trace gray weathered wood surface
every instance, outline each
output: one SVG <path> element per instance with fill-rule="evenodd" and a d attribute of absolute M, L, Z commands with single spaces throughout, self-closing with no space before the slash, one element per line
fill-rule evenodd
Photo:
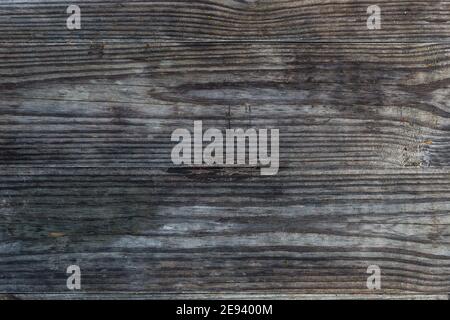
<path fill-rule="evenodd" d="M 21 42 L 26 41 L 83 41 L 87 39 L 113 41 L 127 40 L 135 41 L 211 41 L 228 40 L 249 42 L 265 40 L 284 41 L 359 41 L 394 42 L 403 41 L 424 42 L 442 40 L 450 40 L 450 30 L 447 25 L 450 20 L 450 1 L 434 0 L 417 1 L 411 0 L 219 0 L 175 0 L 152 1 L 130 0 L 126 1 L 114 0 L 63 1 L 59 0 L 2 0 L 0 6 L 0 40 Z M 66 9 L 69 4 L 78 4 L 82 9 L 82 30 L 75 32 L 65 29 Z M 383 29 L 368 34 L 366 26 L 368 5 L 379 5 L 383 12 Z"/>
<path fill-rule="evenodd" d="M 342 297 L 446 298 L 450 288 L 450 20 L 449 1 L 252 1 L 224 0 L 202 1 L 82 1 L 82 30 L 68 32 L 65 27 L 67 1 L 1 1 L 0 13 L 0 298 L 55 297 L 101 298 L 120 297 L 267 297 L 271 298 Z M 280 128 L 280 173 L 274 177 L 262 177 L 256 168 L 180 168 L 172 165 L 170 134 L 176 127 L 192 128 L 194 120 L 203 120 L 205 127 Z M 378 3 L 383 9 L 383 29 L 371 32 L 366 29 L 366 7 Z M 82 291 L 73 293 L 66 289 L 66 267 L 76 263 L 82 268 Z M 373 292 L 366 289 L 367 267 L 374 264 L 382 268 L 382 290 Z"/>

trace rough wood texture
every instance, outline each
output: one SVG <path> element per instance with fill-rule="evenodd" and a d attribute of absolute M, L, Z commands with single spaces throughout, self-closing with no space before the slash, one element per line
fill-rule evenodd
<path fill-rule="evenodd" d="M 256 41 L 266 40 L 315 41 L 423 41 L 450 40 L 450 30 L 448 26 L 450 19 L 450 2 L 439 0 L 413 1 L 409 0 L 298 0 L 174 0 L 155 1 L 127 0 L 71 1 L 53 0 L 3 0 L 0 4 L 0 40 L 13 41 L 70 41 L 74 42 L 86 40 L 103 41 L 190 41 L 194 40 L 209 41 L 213 40 Z M 66 29 L 66 8 L 71 3 L 79 5 L 82 9 L 82 30 L 74 32 Z M 366 26 L 368 5 L 380 5 L 383 13 L 383 29 L 369 33 Z"/>
<path fill-rule="evenodd" d="M 353 14 L 349 8 L 367 7 L 368 3 L 359 1 L 214 1 L 164 2 L 102 1 L 85 3 L 92 11 L 84 21 L 97 29 L 82 29 L 80 39 L 93 39 L 91 43 L 81 41 L 67 42 L 65 29 L 56 26 L 57 12 L 64 12 L 62 1 L 6 1 L 0 5 L 0 14 L 10 16 L 10 22 L 0 24 L 0 67 L 0 290 L 7 298 L 40 297 L 136 297 L 321 297 L 412 297 L 445 298 L 450 290 L 450 138 L 448 134 L 450 127 L 450 44 L 434 40 L 447 38 L 450 27 L 438 19 L 448 15 L 448 2 L 385 1 L 387 15 L 394 17 L 405 4 L 413 4 L 410 10 L 427 22 L 428 29 L 410 22 L 411 32 L 386 26 L 375 40 L 416 39 L 414 43 L 360 43 L 368 31 L 359 33 L 354 21 L 367 17 Z M 193 120 L 203 120 L 205 127 L 280 128 L 280 173 L 274 177 L 261 177 L 257 168 L 180 168 L 172 165 L 170 134 L 176 127 L 192 128 Z M 78 263 L 82 269 L 82 291 L 71 294 L 66 287 L 66 266 Z M 382 290 L 374 293 L 366 289 L 366 268 L 374 263 L 382 268 Z M 314 43 L 283 41 L 303 38 L 343 41 Z M 341 24 L 330 26 L 328 13 L 341 17 Z M 304 23 L 306 36 L 296 34 L 294 25 Z M 130 26 L 122 28 L 121 21 L 134 21 Z M 113 6 L 102 13 L 100 9 L 113 2 Z M 213 42 L 226 39 L 244 42 Z M 249 42 L 260 39 L 274 42 Z M 324 14 L 312 20 L 312 14 Z"/>

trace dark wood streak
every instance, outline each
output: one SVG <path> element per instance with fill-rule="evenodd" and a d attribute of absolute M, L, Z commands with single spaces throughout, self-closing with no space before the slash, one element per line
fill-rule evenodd
<path fill-rule="evenodd" d="M 347 297 L 446 298 L 450 288 L 450 196 L 449 81 L 450 44 L 444 42 L 449 29 L 441 26 L 446 19 L 448 2 L 384 1 L 386 27 L 375 37 L 358 29 L 365 16 L 352 12 L 368 6 L 364 1 L 215 1 L 120 2 L 116 1 L 81 2 L 85 10 L 84 27 L 77 38 L 57 25 L 66 3 L 60 1 L 0 3 L 0 16 L 9 17 L 8 23 L 0 22 L 0 115 L 0 293 L 0 299 L 26 298 L 173 297 Z M 279 128 L 280 132 L 280 172 L 276 177 L 260 177 L 258 167 L 229 168 L 177 167 L 170 160 L 172 130 L 179 127 L 192 128 L 194 120 L 202 120 L 205 127 Z M 73 263 L 82 267 L 82 292 L 67 292 L 65 269 Z M 367 267 L 374 264 L 382 267 L 382 291 L 372 292 L 366 289 Z M 408 3 L 410 14 L 420 19 L 407 24 L 410 18 L 399 15 Z M 121 29 L 121 22 L 129 22 L 127 29 Z M 374 43 L 401 40 L 406 43 Z M 345 21 L 344 12 L 354 18 Z M 298 36 L 297 25 L 305 32 Z M 331 24 L 333 15 L 340 22 Z"/>

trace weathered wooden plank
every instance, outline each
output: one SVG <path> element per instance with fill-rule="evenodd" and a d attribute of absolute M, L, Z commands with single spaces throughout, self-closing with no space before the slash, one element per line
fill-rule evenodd
<path fill-rule="evenodd" d="M 353 295 L 390 294 L 401 297 L 406 294 L 447 295 L 450 286 L 449 213 L 448 68 L 449 44 L 349 44 L 339 43 L 175 44 L 7 44 L 0 49 L 0 293 L 67 294 L 65 267 L 76 262 L 83 269 L 83 293 L 139 293 L 157 296 L 258 294 L 296 297 L 303 294 L 332 294 Z M 205 126 L 280 128 L 280 173 L 274 177 L 261 177 L 255 168 L 178 168 L 170 161 L 170 133 L 177 127 L 192 128 L 193 120 L 203 120 Z M 378 264 L 383 270 L 382 290 L 374 293 L 366 289 L 367 265 Z"/>
<path fill-rule="evenodd" d="M 69 41 L 73 42 L 86 41 L 216 41 L 220 40 L 247 41 L 273 40 L 278 41 L 395 41 L 432 41 L 443 40 L 448 41 L 450 36 L 450 2 L 439 0 L 415 1 L 393 0 L 339 0 L 335 1 L 323 0 L 298 1 L 290 0 L 218 0 L 200 1 L 196 0 L 172 1 L 124 1 L 120 0 L 80 1 L 72 4 L 80 5 L 82 16 L 81 30 L 68 30 L 66 26 L 68 1 L 56 0 L 39 1 L 31 0 L 3 0 L 0 4 L 0 41 Z M 367 8 L 372 5 L 378 5 L 382 11 L 382 26 L 380 30 L 367 30 Z"/>
<path fill-rule="evenodd" d="M 167 165 L 173 144 L 167 139 L 176 127 L 192 127 L 194 120 L 203 120 L 206 126 L 224 128 L 231 126 L 281 127 L 282 148 L 286 161 L 285 166 L 391 166 L 448 166 L 448 97 L 447 64 L 450 46 L 444 44 L 411 45 L 327 44 L 279 44 L 229 45 L 224 49 L 221 44 L 199 45 L 153 45 L 103 45 L 101 55 L 91 50 L 89 45 L 5 46 L 0 52 L 0 67 L 3 102 L 1 135 L 5 138 L 3 164 L 62 165 L 67 164 L 106 165 L 128 160 L 136 164 Z"/>

